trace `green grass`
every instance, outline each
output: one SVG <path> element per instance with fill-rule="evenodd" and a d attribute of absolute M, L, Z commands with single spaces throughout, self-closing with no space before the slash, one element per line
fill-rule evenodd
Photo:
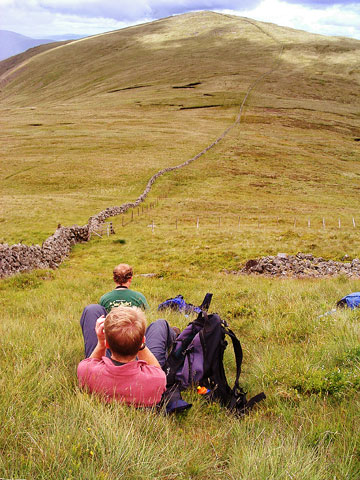
<path fill-rule="evenodd" d="M 85 224 L 90 216 L 109 206 L 137 199 L 151 175 L 163 167 L 180 164 L 203 149 L 234 121 L 248 86 L 277 61 L 281 43 L 285 46 L 279 67 L 251 93 L 241 122 L 221 143 L 192 165 L 158 179 L 145 205 L 124 217 L 112 218 L 116 234 L 75 246 L 68 260 L 56 271 L 38 271 L 1 280 L 0 367 L 0 476 L 6 478 L 67 479 L 264 479 L 339 480 L 360 478 L 359 413 L 359 312 L 344 311 L 321 318 L 346 293 L 359 290 L 357 280 L 345 278 L 305 280 L 250 277 L 227 273 L 239 270 L 247 259 L 269 254 L 307 252 L 336 260 L 359 257 L 358 176 L 359 101 L 355 94 L 359 81 L 359 41 L 324 37 L 248 20 L 204 12 L 175 17 L 70 44 L 32 57 L 25 66 L 8 76 L 0 94 L 4 144 L 1 167 L 1 242 L 41 243 L 58 225 Z M 143 292 L 151 305 L 148 322 L 158 319 L 157 304 L 179 293 L 190 303 L 199 304 L 207 291 L 214 293 L 211 311 L 218 312 L 238 335 L 245 350 L 241 383 L 252 395 L 264 390 L 268 399 L 241 420 L 190 391 L 184 395 L 194 406 L 187 414 L 166 418 L 155 412 L 136 410 L 119 405 L 107 405 L 77 389 L 76 368 L 84 353 L 79 322 L 82 309 L 112 288 L 112 266 L 124 261 L 135 268 L 134 288 Z M 173 313 L 165 315 L 172 325 L 184 327 L 191 318 Z M 230 381 L 234 376 L 234 359 L 229 346 L 224 359 Z M 180 110 L 180 108 L 221 103 L 221 108 Z M 201 81 L 193 90 L 171 88 Z M 148 86 L 109 93 L 113 89 Z M 154 278 L 138 275 L 155 272 Z M 158 198 L 157 207 L 148 208 Z"/>
<path fill-rule="evenodd" d="M 8 76 L 1 92 L 4 146 L 0 171 L 2 185 L 0 239 L 4 242 L 42 242 L 58 225 L 85 224 L 90 215 L 109 206 L 135 199 L 142 192 L 149 177 L 159 169 L 184 162 L 210 143 L 235 120 L 240 103 L 252 82 L 275 65 L 283 44 L 285 49 L 277 69 L 262 81 L 251 94 L 240 125 L 219 145 L 195 165 L 160 180 L 154 195 L 167 190 L 178 203 L 191 196 L 197 189 L 195 209 L 201 211 L 209 201 L 215 202 L 214 208 L 249 215 L 256 211 L 307 215 L 315 212 L 328 217 L 343 213 L 350 217 L 357 213 L 357 179 L 360 175 L 358 145 L 354 140 L 359 131 L 358 100 L 353 94 L 357 89 L 359 81 L 358 41 L 323 37 L 242 19 L 203 12 L 173 18 L 75 42 L 33 56 L 23 67 Z M 179 110 L 183 106 L 187 107 L 207 104 L 223 105 L 213 109 Z M 173 89 L 192 82 L 202 82 L 193 89 Z M 142 88 L 108 92 L 137 85 L 146 85 Z"/>
<path fill-rule="evenodd" d="M 356 289 L 356 282 L 345 279 L 309 281 L 236 277 L 219 273 L 208 267 L 206 258 L 197 266 L 171 258 L 138 254 L 139 249 L 152 248 L 155 239 L 147 239 L 136 228 L 124 244 L 115 243 L 111 237 L 76 248 L 68 263 L 55 272 L 36 272 L 13 277 L 2 282 L 1 367 L 2 371 L 1 430 L 1 471 L 3 476 L 13 478 L 209 478 L 302 478 L 307 479 L 356 478 L 359 473 L 357 427 L 359 400 L 359 312 L 342 312 L 330 317 L 318 317 L 346 292 Z M 159 277 L 135 277 L 134 287 L 145 293 L 152 307 L 148 320 L 157 319 L 156 305 L 167 297 L 182 293 L 188 301 L 199 303 L 207 290 L 215 293 L 211 311 L 217 311 L 239 335 L 244 349 L 242 384 L 252 395 L 264 390 L 268 398 L 248 417 L 237 419 L 215 405 L 208 405 L 191 390 L 184 396 L 195 404 L 189 414 L 169 418 L 116 405 L 106 407 L 97 399 L 79 391 L 76 382 L 76 367 L 83 354 L 79 320 L 81 310 L 88 302 L 96 302 L 102 293 L 111 288 L 111 266 L 124 258 L 133 263 L 137 273 L 158 273 Z M 233 379 L 234 359 L 229 346 L 224 359 L 229 378 Z M 189 320 L 178 314 L 166 314 L 171 324 L 184 327 Z M 156 240 L 159 250 L 167 247 L 167 239 L 159 236 Z M 176 242 L 184 242 L 184 235 L 179 235 Z"/>

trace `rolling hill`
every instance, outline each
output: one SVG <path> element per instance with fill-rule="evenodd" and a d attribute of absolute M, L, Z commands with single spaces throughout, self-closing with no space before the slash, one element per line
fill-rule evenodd
<path fill-rule="evenodd" d="M 59 225 L 85 224 L 90 216 L 108 207 L 137 199 L 151 176 L 160 169 L 184 163 L 224 134 L 224 138 L 193 163 L 158 178 L 145 202 L 126 214 L 112 218 L 115 234 L 107 236 L 105 228 L 86 243 L 74 245 L 71 255 L 58 269 L 33 271 L 1 280 L 0 476 L 5 478 L 170 480 L 265 479 L 329 480 L 358 479 L 360 475 L 358 422 L 360 402 L 360 312 L 345 310 L 324 316 L 347 293 L 359 290 L 358 281 L 341 274 L 338 278 L 280 278 L 238 274 L 245 261 L 259 256 L 303 252 L 335 260 L 359 258 L 360 98 L 360 42 L 346 38 L 324 37 L 239 17 L 199 11 L 68 43 L 42 46 L 0 63 L 0 105 L 2 152 L 0 176 L 0 243 L 42 243 Z M 214 292 L 211 306 L 241 339 L 244 357 L 240 382 L 250 396 L 264 390 L 268 398 L 248 415 L 239 418 L 190 390 L 183 395 L 193 406 L 187 414 L 169 417 L 118 405 L 107 405 L 77 388 L 76 367 L 84 353 L 79 320 L 83 307 L 113 288 L 111 269 L 121 261 L 134 265 L 134 288 L 144 293 L 151 307 L 146 314 L 149 322 L 158 318 L 157 304 L 178 294 L 197 306 L 207 292 Z M 190 319 L 179 313 L 163 312 L 171 324 L 184 328 Z M 230 345 L 225 352 L 225 366 L 230 383 L 236 368 Z M 235 123 L 244 100 L 240 123 Z"/>
<path fill-rule="evenodd" d="M 212 189 L 211 210 L 253 215 L 260 211 L 266 216 L 308 214 L 353 216 L 357 209 L 357 183 L 351 180 L 359 177 L 359 98 L 357 94 L 360 80 L 359 57 L 360 42 L 356 40 L 315 35 L 248 19 L 205 12 L 182 15 L 72 42 L 43 51 L 42 47 L 14 58 L 12 64 L 0 62 L 1 112 L 5 127 L 2 132 L 5 143 L 1 176 L 3 185 L 3 203 L 2 241 L 40 241 L 53 231 L 55 224 L 84 223 L 90 215 L 108 206 L 136 198 L 151 175 L 160 168 L 181 163 L 205 147 L 234 121 L 246 91 L 253 82 L 260 80 L 248 99 L 241 126 L 196 166 L 187 171 L 162 181 L 175 197 L 180 196 L 188 211 L 196 211 L 207 204 L 206 192 L 210 184 Z M 191 175 L 205 168 L 207 173 L 203 186 L 178 186 L 178 175 Z M 189 200 L 193 189 L 197 189 L 197 200 Z M 229 195 L 220 194 L 225 185 Z M 21 222 L 21 235 L 15 225 Z"/>

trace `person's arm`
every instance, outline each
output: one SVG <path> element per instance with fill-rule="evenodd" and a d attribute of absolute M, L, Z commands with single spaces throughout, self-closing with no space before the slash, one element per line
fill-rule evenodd
<path fill-rule="evenodd" d="M 145 348 L 139 351 L 137 355 L 138 359 L 146 361 L 149 365 L 155 366 L 159 368 L 161 368 L 161 367 L 158 361 L 151 351 L 150 351 L 148 347 L 145 346 Z"/>
<path fill-rule="evenodd" d="M 95 348 L 89 358 L 93 358 L 100 359 L 104 356 L 105 356 L 106 348 L 105 340 L 104 325 L 105 318 L 104 315 L 97 319 L 95 327 L 95 330 L 98 340 L 97 346 Z"/>

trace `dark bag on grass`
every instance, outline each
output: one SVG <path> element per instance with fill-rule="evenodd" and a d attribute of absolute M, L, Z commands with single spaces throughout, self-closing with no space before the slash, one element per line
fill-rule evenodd
<path fill-rule="evenodd" d="M 190 323 L 176 339 L 172 350 L 163 368 L 167 376 L 167 390 L 172 396 L 193 385 L 200 385 L 208 390 L 205 396 L 212 401 L 217 400 L 224 406 L 237 413 L 244 414 L 258 402 L 266 397 L 263 392 L 247 401 L 245 391 L 239 386 L 239 380 L 243 355 L 240 342 L 234 333 L 229 329 L 227 324 L 216 314 L 209 315 L 204 311 L 198 315 L 196 320 Z M 226 336 L 232 340 L 236 362 L 236 377 L 233 388 L 228 385 L 223 363 L 224 352 L 227 346 Z"/>
<path fill-rule="evenodd" d="M 340 307 L 347 307 L 351 309 L 353 309 L 360 306 L 360 292 L 354 292 L 344 297 L 340 300 L 337 302 L 337 306 Z"/>
<path fill-rule="evenodd" d="M 177 295 L 176 297 L 168 299 L 160 304 L 158 307 L 159 311 L 167 309 L 172 309 L 170 310 L 179 311 L 188 314 L 195 312 L 195 313 L 199 313 L 203 310 L 207 310 L 209 308 L 212 296 L 212 293 L 207 293 L 202 303 L 199 307 L 194 305 L 190 303 L 185 302 L 183 295 Z"/>

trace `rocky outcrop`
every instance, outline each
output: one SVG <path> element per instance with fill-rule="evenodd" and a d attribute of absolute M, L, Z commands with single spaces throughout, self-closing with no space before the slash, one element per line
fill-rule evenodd
<path fill-rule="evenodd" d="M 321 257 L 315 257 L 311 254 L 299 253 L 296 255 L 288 255 L 284 253 L 280 253 L 276 256 L 268 256 L 257 259 L 250 259 L 241 270 L 233 273 L 262 275 L 276 277 L 283 277 L 314 278 L 344 275 L 350 277 L 360 277 L 360 259 L 354 259 L 350 262 L 342 262 L 330 260 L 326 260 Z"/>

